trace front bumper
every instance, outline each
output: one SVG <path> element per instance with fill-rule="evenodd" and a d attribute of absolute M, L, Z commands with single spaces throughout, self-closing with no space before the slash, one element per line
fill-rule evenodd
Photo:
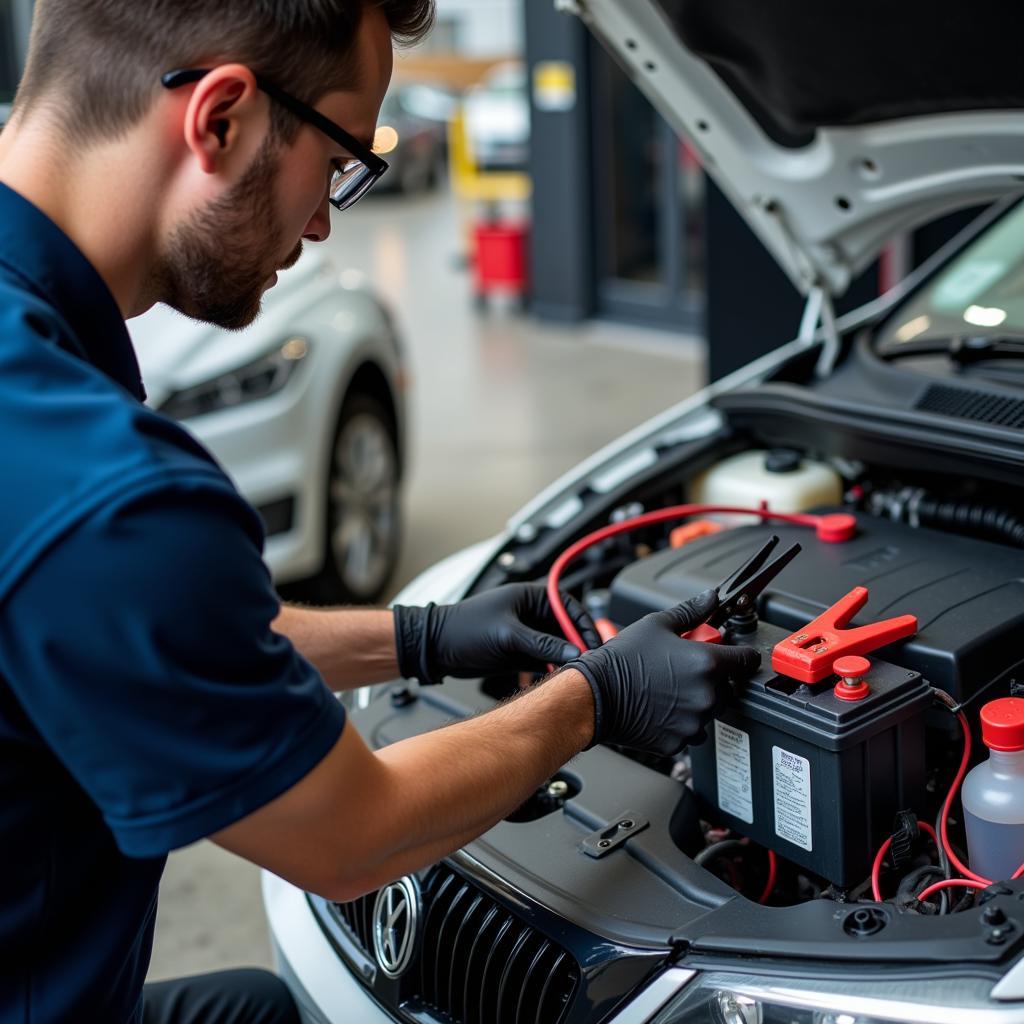
<path fill-rule="evenodd" d="M 392 1024 L 396 1019 L 381 1009 L 340 960 L 318 924 L 302 891 L 268 872 L 262 872 L 262 889 L 277 970 L 292 990 L 305 1022 L 316 1024 Z"/>

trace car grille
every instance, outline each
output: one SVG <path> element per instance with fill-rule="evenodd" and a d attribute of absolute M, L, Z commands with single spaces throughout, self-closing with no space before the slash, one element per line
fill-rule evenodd
<path fill-rule="evenodd" d="M 372 937 L 372 914 L 377 893 L 376 891 L 349 902 L 332 904 L 336 911 L 347 926 L 351 935 L 356 941 L 359 947 L 366 955 L 372 959 L 374 955 Z"/>
<path fill-rule="evenodd" d="M 402 1004 L 431 1011 L 456 1024 L 558 1024 L 565 1018 L 580 980 L 580 968 L 571 954 L 524 922 L 445 865 L 437 865 L 423 880 L 424 921 L 418 961 L 401 981 Z M 353 901 L 333 906 L 353 939 L 372 960 L 373 910 L 376 892 Z"/>
<path fill-rule="evenodd" d="M 1024 401 L 1014 397 L 936 384 L 930 386 L 915 406 L 918 410 L 956 418 L 965 419 L 1015 429 L 1024 429 Z"/>

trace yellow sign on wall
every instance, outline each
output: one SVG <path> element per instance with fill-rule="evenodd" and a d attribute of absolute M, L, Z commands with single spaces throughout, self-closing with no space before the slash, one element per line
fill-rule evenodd
<path fill-rule="evenodd" d="M 533 102 L 537 110 L 545 112 L 555 112 L 572 110 L 576 101 L 576 81 L 575 68 L 571 63 L 563 61 L 542 61 L 535 65 L 533 71 Z"/>

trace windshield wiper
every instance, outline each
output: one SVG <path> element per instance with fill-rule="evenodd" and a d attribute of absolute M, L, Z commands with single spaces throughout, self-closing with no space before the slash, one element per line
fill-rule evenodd
<path fill-rule="evenodd" d="M 1024 358 L 1024 337 L 991 335 L 981 336 L 939 338 L 885 345 L 878 349 L 879 357 L 888 361 L 911 355 L 946 355 L 953 362 L 961 366 L 991 360 Z"/>

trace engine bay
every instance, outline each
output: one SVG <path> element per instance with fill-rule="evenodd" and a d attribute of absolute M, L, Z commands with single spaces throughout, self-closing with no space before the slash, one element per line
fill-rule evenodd
<path fill-rule="evenodd" d="M 1015 516 L 974 497 L 938 501 L 926 489 L 896 480 L 844 476 L 833 464 L 793 450 L 753 450 L 724 458 L 696 476 L 684 493 L 698 504 L 648 512 L 635 503 L 616 510 L 612 523 L 570 551 L 578 570 L 575 591 L 590 609 L 606 640 L 647 613 L 662 610 L 726 580 L 765 551 L 798 548 L 745 610 L 700 640 L 750 645 L 761 652 L 760 672 L 724 695 L 704 736 L 670 764 L 625 750 L 619 752 L 682 783 L 668 829 L 676 848 L 748 898 L 770 906 L 794 906 L 823 897 L 845 902 L 895 900 L 900 909 L 929 916 L 972 906 L 984 885 L 962 886 L 954 867 L 967 861 L 962 815 L 955 798 L 966 767 L 988 753 L 978 741 L 978 713 L 985 702 L 1017 694 L 1014 675 L 1024 658 L 1017 641 L 1024 616 L 1024 551 L 1014 545 Z M 851 524 L 834 536 L 814 524 L 828 520 Z M 773 499 L 751 503 L 751 488 Z M 810 503 L 823 496 L 839 500 L 824 507 Z"/>

